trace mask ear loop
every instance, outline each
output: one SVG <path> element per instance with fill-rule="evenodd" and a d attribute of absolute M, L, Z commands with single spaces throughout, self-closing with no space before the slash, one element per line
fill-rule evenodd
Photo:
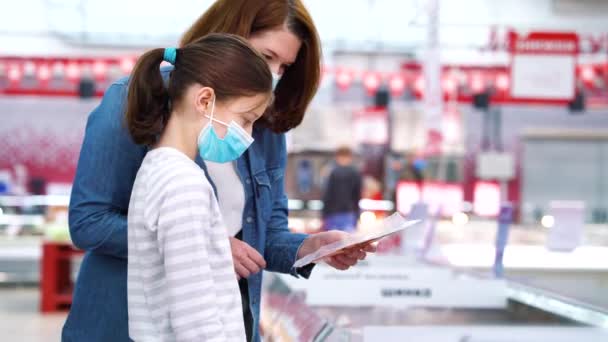
<path fill-rule="evenodd" d="M 206 114 L 204 116 L 209 119 L 208 126 L 212 126 L 212 124 L 214 120 L 213 118 L 214 114 L 215 104 L 215 94 L 212 101 L 211 111 L 211 115 L 210 116 Z"/>
<path fill-rule="evenodd" d="M 214 121 L 219 123 L 227 127 L 231 126 L 230 125 L 220 120 L 214 118 L 215 100 L 215 94 L 212 102 L 211 115 L 212 116 L 206 115 L 204 116 L 209 119 L 209 125 L 212 125 L 213 120 Z"/>

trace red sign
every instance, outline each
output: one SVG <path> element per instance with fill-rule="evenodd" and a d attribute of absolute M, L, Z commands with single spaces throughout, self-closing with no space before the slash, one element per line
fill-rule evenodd
<path fill-rule="evenodd" d="M 525 36 L 520 36 L 515 32 L 510 32 L 509 37 L 509 49 L 512 53 L 523 54 L 539 54 L 562 55 L 576 55 L 579 51 L 579 43 L 578 34 L 570 32 L 566 33 L 552 32 L 533 32 Z"/>
<path fill-rule="evenodd" d="M 537 99 L 553 101 L 568 101 L 574 98 L 576 90 L 576 60 L 579 49 L 579 42 L 577 33 L 566 32 L 562 33 L 554 32 L 533 32 L 525 36 L 520 36 L 512 31 L 509 35 L 509 48 L 512 53 L 511 70 L 510 95 L 516 99 Z"/>
<path fill-rule="evenodd" d="M 578 53 L 591 54 L 604 53 L 608 51 L 608 33 L 604 32 L 578 32 Z M 513 51 L 511 42 L 514 32 L 506 27 L 492 26 L 488 32 L 488 40 L 485 45 L 481 46 L 481 50 L 500 51 Z M 553 36 L 558 35 L 563 35 L 563 33 L 549 32 L 545 32 Z M 553 40 L 552 36 L 549 40 Z"/>

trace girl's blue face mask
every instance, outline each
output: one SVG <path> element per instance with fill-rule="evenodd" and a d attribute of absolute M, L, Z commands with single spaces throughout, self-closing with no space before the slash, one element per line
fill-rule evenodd
<path fill-rule="evenodd" d="M 253 137 L 240 126 L 232 120 L 229 124 L 216 119 L 214 120 L 215 96 L 212 103 L 211 115 L 206 115 L 210 122 L 201 130 L 198 139 L 198 144 L 199 154 L 203 160 L 219 163 L 225 163 L 233 161 L 239 158 L 248 148 L 254 141 Z M 227 127 L 227 132 L 223 139 L 219 138 L 213 127 L 213 122 L 216 122 Z"/>

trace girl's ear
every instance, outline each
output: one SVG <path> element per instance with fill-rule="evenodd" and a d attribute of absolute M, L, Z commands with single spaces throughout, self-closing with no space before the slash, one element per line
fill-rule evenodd
<path fill-rule="evenodd" d="M 195 98 L 195 105 L 197 112 L 202 113 L 207 113 L 211 110 L 211 106 L 213 102 L 215 94 L 213 89 L 209 87 L 200 87 L 196 93 Z"/>

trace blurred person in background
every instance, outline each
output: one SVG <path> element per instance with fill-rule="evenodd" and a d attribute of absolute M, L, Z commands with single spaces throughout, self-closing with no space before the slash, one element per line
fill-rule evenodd
<path fill-rule="evenodd" d="M 331 172 L 326 184 L 323 196 L 323 207 L 322 214 L 324 230 L 333 230 L 333 229 L 351 232 L 356 229 L 359 212 L 359 202 L 361 198 L 362 177 L 360 173 L 353 164 L 353 153 L 351 149 L 347 147 L 341 147 L 336 151 L 335 158 L 336 165 Z"/>
<path fill-rule="evenodd" d="M 424 177 L 423 176 L 423 172 L 426 165 L 424 159 L 418 157 L 407 155 L 405 156 L 406 164 L 401 175 L 401 179 L 405 181 L 413 181 L 418 183 L 422 181 Z"/>
<path fill-rule="evenodd" d="M 235 271 L 240 278 L 239 285 L 243 306 L 243 315 L 249 341 L 259 341 L 259 323 L 262 269 L 309 278 L 314 264 L 297 270 L 292 266 L 295 260 L 325 245 L 346 237 L 348 233 L 333 231 L 310 235 L 290 233 L 287 226 L 287 199 L 283 184 L 287 156 L 284 133 L 300 124 L 307 107 L 317 90 L 320 77 L 320 43 L 314 23 L 300 0 L 218 0 L 199 18 L 183 36 L 179 46 L 184 46 L 210 33 L 231 33 L 245 38 L 266 60 L 275 80 L 274 102 L 252 129 L 253 145 L 234 163 L 206 163 L 197 157 L 196 162 L 205 172 L 215 191 L 221 212 L 228 229 Z M 62 333 L 62 341 L 129 341 L 127 305 L 127 212 L 135 177 L 149 148 L 133 142 L 124 124 L 129 78 L 123 78 L 108 88 L 100 104 L 89 116 L 71 196 L 69 215 L 71 238 L 76 246 L 86 251 L 76 283 L 71 309 Z M 340 270 L 348 269 L 376 248 L 372 244 L 323 261 Z M 162 79 L 168 79 L 172 67 L 161 68 Z"/>
<path fill-rule="evenodd" d="M 366 199 L 377 200 L 383 200 L 382 193 L 382 184 L 380 180 L 373 176 L 369 175 L 363 176 L 362 197 Z"/>

